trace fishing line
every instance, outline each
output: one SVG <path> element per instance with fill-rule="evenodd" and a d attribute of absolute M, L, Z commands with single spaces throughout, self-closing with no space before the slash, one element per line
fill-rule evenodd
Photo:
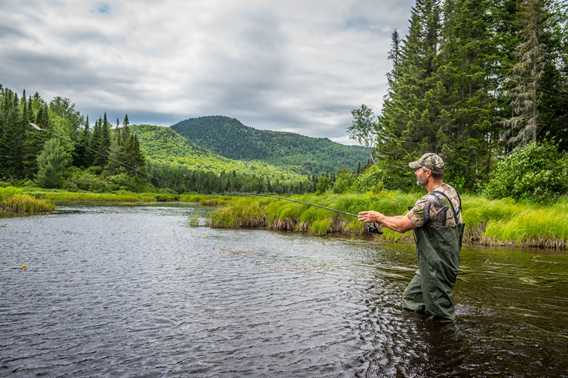
<path fill-rule="evenodd" d="M 290 202 L 318 208 L 323 209 L 340 214 L 350 216 L 358 219 L 358 215 L 354 213 L 349 212 L 325 206 L 311 202 L 298 200 L 280 196 L 276 195 L 260 194 L 250 193 L 252 194 L 244 194 L 244 196 L 252 196 L 269 198 L 274 199 L 274 198 Z M 382 227 L 375 223 L 365 223 L 365 229 L 367 233 L 373 233 L 382 234 Z"/>
<path fill-rule="evenodd" d="M 230 193 L 222 195 L 245 196 L 252 196 L 268 198 L 281 200 L 327 210 L 339 214 L 355 218 L 359 218 L 357 214 L 342 210 L 336 209 L 311 202 L 298 200 L 275 195 L 252 193 Z M 64 138 L 68 138 L 70 136 L 65 135 L 55 128 L 48 130 L 41 128 L 36 124 L 30 121 L 29 124 L 35 130 L 43 132 L 53 132 Z M 382 234 L 381 227 L 376 225 L 373 223 L 365 223 L 366 232 Z M 141 175 L 135 167 L 121 161 L 117 161 L 117 163 L 129 171 L 134 172 L 136 176 L 143 178 L 147 178 Z M 84 147 L 91 152 L 103 157 L 104 157 L 103 153 L 86 145 Z M 114 130 L 120 129 L 119 127 Z"/>

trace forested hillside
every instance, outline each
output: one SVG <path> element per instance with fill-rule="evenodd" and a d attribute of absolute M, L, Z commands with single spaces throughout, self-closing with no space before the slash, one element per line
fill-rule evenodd
<path fill-rule="evenodd" d="M 270 191 L 285 192 L 289 191 L 302 192 L 308 189 L 309 185 L 308 178 L 285 169 L 280 168 L 261 162 L 244 162 L 225 158 L 192 144 L 171 128 L 149 125 L 131 126 L 132 133 L 140 140 L 141 149 L 147 161 L 147 168 L 149 176 L 156 180 L 177 191 L 221 192 L 230 191 Z"/>
<path fill-rule="evenodd" d="M 293 133 L 259 130 L 244 125 L 238 120 L 222 116 L 209 116 L 190 119 L 175 124 L 171 127 L 195 144 L 204 147 L 228 158 L 242 160 L 260 160 L 276 165 L 295 168 L 299 172 L 307 174 L 333 173 L 342 168 L 356 170 L 359 165 L 366 165 L 369 158 L 369 149 L 358 146 L 347 146 L 336 143 L 326 138 L 313 138 Z"/>

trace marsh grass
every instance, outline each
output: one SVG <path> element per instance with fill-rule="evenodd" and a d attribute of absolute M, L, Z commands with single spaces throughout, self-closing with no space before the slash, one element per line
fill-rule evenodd
<path fill-rule="evenodd" d="M 49 201 L 38 199 L 26 194 L 13 194 L 13 195 L 4 197 L 0 202 L 0 216 L 17 216 L 39 214 L 44 213 L 48 213 L 54 210 L 55 206 Z"/>
<path fill-rule="evenodd" d="M 464 242 L 469 244 L 502 245 L 564 249 L 568 248 L 568 197 L 563 197 L 554 204 L 545 206 L 529 202 L 517 202 L 510 199 L 492 200 L 480 196 L 463 195 L 463 216 L 466 223 Z M 225 228 L 258 227 L 287 232 L 299 232 L 321 236 L 331 234 L 359 236 L 365 234 L 364 225 L 354 218 L 311 206 L 286 201 L 276 198 L 240 197 L 226 199 L 225 205 L 212 213 L 212 226 Z M 292 200 L 309 202 L 352 213 L 372 209 L 380 211 L 388 215 L 404 214 L 421 195 L 392 191 L 384 191 L 377 194 L 332 194 L 328 193 L 320 195 L 310 194 L 289 196 Z M 401 234 L 384 229 L 383 239 L 394 241 L 404 240 L 408 241 L 413 240 L 412 233 Z"/>

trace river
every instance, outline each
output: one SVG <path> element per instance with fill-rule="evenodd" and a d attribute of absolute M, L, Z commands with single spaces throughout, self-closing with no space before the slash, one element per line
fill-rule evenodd
<path fill-rule="evenodd" d="M 568 254 L 510 249 L 465 248 L 462 254 L 462 268 L 456 288 L 457 320 L 454 324 L 441 324 L 401 310 L 401 294 L 417 266 L 413 246 L 357 240 L 312 237 L 255 230 L 221 230 L 187 225 L 192 208 L 164 207 L 65 207 L 63 213 L 22 218 L 0 219 L 0 376 L 91 376 L 95 375 L 232 377 L 237 376 L 297 377 L 374 376 L 519 376 L 568 375 Z"/>

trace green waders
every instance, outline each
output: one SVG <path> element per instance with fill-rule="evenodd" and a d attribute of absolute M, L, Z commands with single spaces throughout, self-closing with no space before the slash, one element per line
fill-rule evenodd
<path fill-rule="evenodd" d="M 464 227 L 463 223 L 455 226 L 436 226 L 427 223 L 425 226 L 415 229 L 418 265 L 418 270 L 403 294 L 404 299 L 403 308 L 430 315 L 438 319 L 454 320 L 454 306 L 452 298 L 452 290 L 456 282 L 459 266 L 459 257 Z M 450 202 L 456 221 L 458 220 L 458 215 Z M 431 192 L 445 195 L 440 192 Z"/>

